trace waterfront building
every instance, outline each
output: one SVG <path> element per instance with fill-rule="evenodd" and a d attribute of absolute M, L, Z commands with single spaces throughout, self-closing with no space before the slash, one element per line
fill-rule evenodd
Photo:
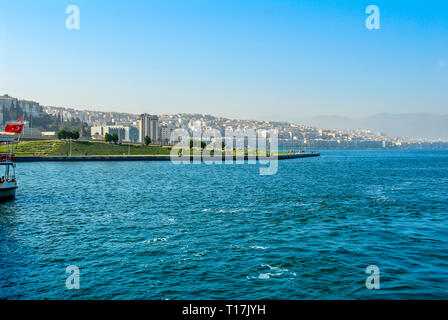
<path fill-rule="evenodd" d="M 0 124 L 2 124 L 6 121 L 11 121 L 23 115 L 29 115 L 25 118 L 39 117 L 42 111 L 39 103 L 33 101 L 25 100 L 19 100 L 10 96 L 5 94 L 6 95 L 0 96 Z"/>
<path fill-rule="evenodd" d="M 53 131 L 44 131 L 46 132 L 41 132 L 41 136 L 45 138 L 52 139 L 56 139 L 57 137 L 57 132 Z"/>
<path fill-rule="evenodd" d="M 160 141 L 159 130 L 159 120 L 157 116 L 153 115 L 145 114 L 141 114 L 139 121 L 138 119 L 139 133 L 139 139 L 140 143 L 144 143 L 144 137 L 148 136 L 151 140 L 152 143 L 158 142 Z"/>
<path fill-rule="evenodd" d="M 18 104 L 22 111 L 23 112 L 33 117 L 39 117 L 41 111 L 40 104 L 36 102 L 28 100 L 20 100 L 19 99 Z"/>
<path fill-rule="evenodd" d="M 17 99 L 5 94 L 6 95 L 0 96 L 0 104 L 1 120 L 0 124 L 4 124 L 5 123 L 5 119 L 8 119 L 7 115 L 11 112 L 9 111 L 16 110 L 18 107 L 18 101 Z"/>
<path fill-rule="evenodd" d="M 91 137 L 94 139 L 104 139 L 104 135 L 107 133 L 110 134 L 114 134 L 114 133 L 118 135 L 120 141 L 127 142 L 137 142 L 139 139 L 139 135 L 138 130 L 135 126 L 112 125 L 107 126 L 95 126 L 91 127 Z"/>
<path fill-rule="evenodd" d="M 165 125 L 164 125 L 160 127 L 160 139 L 162 144 L 168 144 L 170 143 L 171 133 L 171 129 L 169 126 Z"/>

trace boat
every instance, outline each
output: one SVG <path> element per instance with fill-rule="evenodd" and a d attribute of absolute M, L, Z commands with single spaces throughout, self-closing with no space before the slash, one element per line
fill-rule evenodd
<path fill-rule="evenodd" d="M 18 187 L 15 172 L 16 163 L 15 165 L 14 144 L 14 138 L 10 137 L 0 137 L 0 144 L 6 144 L 6 153 L 1 153 L 0 156 L 0 202 L 14 200 L 16 195 L 16 191 Z"/>
<path fill-rule="evenodd" d="M 0 202 L 14 200 L 16 196 L 16 191 L 18 187 L 15 171 L 16 166 L 15 161 L 14 145 L 18 144 L 24 127 L 24 116 L 22 115 L 17 121 L 7 122 L 3 132 L 0 132 L 0 145 L 6 144 L 6 149 L 5 153 L 0 153 Z"/>

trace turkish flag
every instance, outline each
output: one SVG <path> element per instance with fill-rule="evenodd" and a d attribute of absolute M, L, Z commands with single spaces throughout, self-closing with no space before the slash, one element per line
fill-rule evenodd
<path fill-rule="evenodd" d="M 23 124 L 10 124 L 6 126 L 5 131 L 6 132 L 12 133 L 16 133 L 20 134 L 22 132 L 23 128 Z"/>

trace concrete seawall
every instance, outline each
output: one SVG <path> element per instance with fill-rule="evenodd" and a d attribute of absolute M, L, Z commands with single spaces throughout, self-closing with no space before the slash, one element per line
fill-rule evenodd
<path fill-rule="evenodd" d="M 62 162 L 67 161 L 71 162 L 78 161 L 171 161 L 170 155 L 131 155 L 129 156 L 126 155 L 122 156 L 55 156 L 16 156 L 16 162 Z M 284 154 L 278 155 L 278 160 L 283 160 L 299 158 L 317 157 L 321 155 L 318 153 L 295 153 L 293 154 Z M 258 157 L 257 155 L 257 160 L 274 160 L 273 158 L 267 157 Z M 237 156 L 233 156 L 233 160 L 237 160 Z M 248 156 L 244 156 L 245 160 L 248 160 Z M 179 161 L 186 160 L 179 158 Z M 193 157 L 190 157 L 190 160 L 193 160 Z M 225 160 L 224 156 L 222 159 Z"/>

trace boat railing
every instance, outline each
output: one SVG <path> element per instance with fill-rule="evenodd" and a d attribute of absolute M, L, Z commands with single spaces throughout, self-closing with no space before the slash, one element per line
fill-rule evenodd
<path fill-rule="evenodd" d="M 19 141 L 16 136 L 17 135 L 5 134 L 4 132 L 0 132 L 0 145 L 5 146 L 6 144 L 6 148 L 0 154 L 0 163 L 11 162 L 15 162 L 16 159 L 15 154 L 15 147 L 18 143 Z"/>
<path fill-rule="evenodd" d="M 0 156 L 0 163 L 7 162 L 15 162 L 15 156 L 16 155 L 12 154 L 1 153 Z"/>

